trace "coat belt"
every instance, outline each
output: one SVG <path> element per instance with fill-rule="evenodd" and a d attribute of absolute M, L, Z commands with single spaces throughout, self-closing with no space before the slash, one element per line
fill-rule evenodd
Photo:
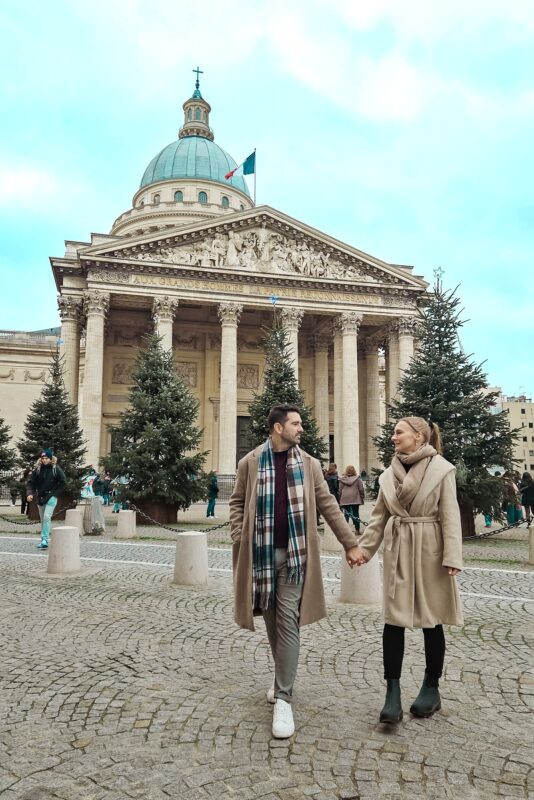
<path fill-rule="evenodd" d="M 390 517 L 386 525 L 385 532 L 385 548 L 391 552 L 391 566 L 389 574 L 387 577 L 388 585 L 388 594 L 390 598 L 394 598 L 396 587 L 397 568 L 400 548 L 400 527 L 407 524 L 412 539 L 414 535 L 414 524 L 421 523 L 434 523 L 439 522 L 439 516 L 420 516 L 418 517 L 395 515 Z M 383 579 L 386 580 L 386 575 Z"/>

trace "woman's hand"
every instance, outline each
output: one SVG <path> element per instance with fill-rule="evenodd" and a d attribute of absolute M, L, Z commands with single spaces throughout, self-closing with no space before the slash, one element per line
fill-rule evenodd
<path fill-rule="evenodd" d="M 451 576 L 455 576 L 461 571 L 460 569 L 446 566 L 443 568 L 447 569 L 449 575 Z"/>
<path fill-rule="evenodd" d="M 355 566 L 361 566 L 369 560 L 367 556 L 363 550 L 359 546 L 355 546 L 346 551 L 345 555 L 348 565 L 352 568 Z"/>

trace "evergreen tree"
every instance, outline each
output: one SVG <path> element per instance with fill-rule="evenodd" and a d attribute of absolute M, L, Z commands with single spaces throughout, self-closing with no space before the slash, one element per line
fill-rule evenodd
<path fill-rule="evenodd" d="M 84 459 L 86 450 L 82 432 L 79 426 L 77 408 L 70 402 L 64 385 L 62 373 L 62 361 L 57 351 L 52 357 L 48 377 L 41 394 L 32 405 L 25 423 L 22 438 L 17 442 L 20 455 L 18 460 L 21 467 L 25 468 L 34 464 L 43 448 L 51 448 L 66 476 L 66 493 L 78 498 L 81 487 L 81 476 L 85 470 Z"/>
<path fill-rule="evenodd" d="M 474 535 L 474 515 L 479 512 L 499 517 L 503 483 L 487 470 L 494 468 L 513 470 L 513 448 L 517 433 L 510 430 L 507 412 L 497 412 L 495 405 L 498 392 L 485 392 L 488 385 L 482 366 L 474 364 L 462 350 L 458 333 L 463 324 L 456 289 L 444 290 L 438 273 L 421 326 L 420 344 L 416 355 L 399 382 L 399 398 L 388 407 L 388 422 L 382 429 L 381 435 L 375 438 L 381 459 L 386 467 L 391 461 L 393 450 L 390 438 L 395 420 L 405 416 L 419 416 L 438 424 L 442 434 L 444 457 L 456 466 L 458 500 L 462 514 L 462 528 L 464 535 Z"/>
<path fill-rule="evenodd" d="M 196 452 L 203 433 L 196 425 L 199 403 L 193 396 L 182 378 L 175 374 L 172 354 L 162 348 L 160 338 L 153 334 L 145 337 L 143 349 L 139 353 L 132 376 L 134 384 L 129 393 L 129 407 L 121 414 L 119 424 L 111 428 L 113 452 L 102 460 L 105 467 L 113 475 L 128 475 L 129 484 L 121 489 L 121 498 L 131 500 L 138 504 L 151 503 L 183 509 L 206 496 L 206 481 L 202 469 L 207 453 Z"/>
<path fill-rule="evenodd" d="M 273 326 L 265 332 L 264 347 L 266 363 L 263 392 L 255 397 L 249 407 L 250 415 L 250 432 L 251 444 L 254 448 L 266 440 L 269 434 L 266 420 L 272 406 L 282 404 L 294 405 L 300 409 L 304 429 L 301 441 L 302 448 L 311 455 L 321 460 L 326 458 L 327 447 L 321 437 L 310 407 L 305 404 L 303 392 L 299 390 L 289 350 L 289 339 L 286 331 L 279 321 L 275 309 Z"/>
<path fill-rule="evenodd" d="M 16 462 L 16 453 L 10 446 L 11 435 L 9 427 L 1 417 L 0 420 L 0 486 L 9 483 L 9 478 L 4 474 L 14 469 Z"/>

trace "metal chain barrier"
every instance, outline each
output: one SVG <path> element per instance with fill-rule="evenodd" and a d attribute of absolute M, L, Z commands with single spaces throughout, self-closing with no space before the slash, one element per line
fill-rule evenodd
<path fill-rule="evenodd" d="M 0 519 L 13 524 L 23 526 L 37 525 L 40 524 L 40 519 L 32 521 L 32 520 L 27 521 L 17 520 L 0 514 Z M 61 508 L 55 511 L 52 516 L 52 519 L 64 511 L 76 507 L 71 504 Z"/>
<path fill-rule="evenodd" d="M 158 522 L 142 511 L 132 503 L 130 503 L 129 508 L 139 514 L 144 518 L 150 521 L 150 523 L 159 527 L 176 533 L 183 532 L 187 532 L 191 529 L 171 527 Z M 212 531 L 220 529 L 229 526 L 229 521 L 203 529 L 199 531 L 208 533 Z"/>

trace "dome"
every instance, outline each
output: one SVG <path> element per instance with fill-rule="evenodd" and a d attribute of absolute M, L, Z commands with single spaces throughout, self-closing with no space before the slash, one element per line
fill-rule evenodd
<path fill-rule="evenodd" d="M 250 195 L 246 182 L 242 176 L 235 176 L 228 180 L 223 177 L 237 166 L 233 158 L 214 142 L 203 136 L 186 136 L 171 143 L 152 159 L 145 171 L 140 184 L 140 189 L 144 187 L 163 180 L 182 179 L 186 178 L 211 180 L 227 186 L 231 185 L 248 196 Z"/>

